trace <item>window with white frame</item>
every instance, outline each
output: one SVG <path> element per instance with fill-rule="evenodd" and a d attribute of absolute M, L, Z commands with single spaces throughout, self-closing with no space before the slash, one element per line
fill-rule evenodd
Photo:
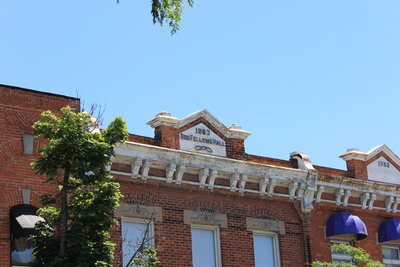
<path fill-rule="evenodd" d="M 121 222 L 122 232 L 122 242 L 123 266 L 126 267 L 131 262 L 132 258 L 138 250 L 142 244 L 150 247 L 154 247 L 154 223 L 150 220 L 130 218 L 122 218 Z"/>
<path fill-rule="evenodd" d="M 353 256 L 338 252 L 339 251 L 333 251 L 335 250 L 331 249 L 332 263 L 353 263 Z M 346 244 L 352 246 L 352 242 L 350 241 L 345 241 L 342 240 L 338 241 L 331 241 L 331 248 L 333 244 Z"/>
<path fill-rule="evenodd" d="M 210 226 L 196 225 L 192 225 L 191 231 L 192 237 L 192 257 L 193 267 L 221 267 L 220 251 L 219 232 L 219 227 Z"/>
<path fill-rule="evenodd" d="M 383 262 L 385 267 L 400 267 L 400 260 L 399 247 L 389 247 L 383 246 L 382 248 Z"/>
<path fill-rule="evenodd" d="M 277 235 L 274 233 L 259 231 L 253 231 L 254 256 L 255 263 L 255 267 L 280 267 L 279 252 L 279 244 Z"/>

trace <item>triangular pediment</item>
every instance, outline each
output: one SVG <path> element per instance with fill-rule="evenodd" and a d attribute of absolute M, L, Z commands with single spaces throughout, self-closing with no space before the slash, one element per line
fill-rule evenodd
<path fill-rule="evenodd" d="M 226 138 L 231 138 L 246 139 L 250 134 L 250 132 L 244 131 L 239 126 L 233 125 L 229 128 L 227 127 L 214 116 L 213 116 L 208 110 L 204 109 L 193 113 L 181 119 L 176 118 L 171 116 L 171 114 L 166 112 L 161 112 L 153 119 L 146 123 L 155 128 L 161 125 L 166 125 L 178 129 L 183 128 L 188 125 L 192 124 L 197 121 L 201 123 L 202 119 L 204 120 L 216 130 L 222 134 Z"/>
<path fill-rule="evenodd" d="M 375 157 L 380 154 L 384 154 L 387 158 L 395 163 L 397 168 L 400 168 L 400 159 L 389 147 L 384 144 L 383 144 L 373 148 L 369 151 L 365 154 L 367 154 L 366 161 L 369 161 Z"/>
<path fill-rule="evenodd" d="M 367 165 L 368 179 L 371 180 L 395 184 L 400 184 L 400 160 L 398 156 L 384 144 L 379 146 L 375 147 L 366 153 L 367 154 L 366 159 Z"/>

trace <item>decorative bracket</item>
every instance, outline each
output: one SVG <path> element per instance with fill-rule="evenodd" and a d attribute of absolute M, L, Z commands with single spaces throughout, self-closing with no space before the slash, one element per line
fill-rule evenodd
<path fill-rule="evenodd" d="M 259 185 L 259 189 L 261 197 L 262 196 L 266 194 L 266 189 L 269 183 L 269 178 L 265 177 L 262 177 L 260 180 Z"/>
<path fill-rule="evenodd" d="M 368 202 L 370 198 L 370 193 L 368 192 L 364 192 L 361 196 L 361 204 L 362 208 L 361 206 L 362 209 L 366 209 L 368 205 Z"/>
<path fill-rule="evenodd" d="M 302 200 L 304 195 L 304 193 L 307 188 L 306 184 L 305 183 L 301 183 L 298 187 L 296 191 L 296 197 L 298 200 Z"/>
<path fill-rule="evenodd" d="M 289 199 L 294 199 L 295 197 L 296 191 L 298 187 L 298 183 L 297 181 L 293 181 L 289 186 Z"/>
<path fill-rule="evenodd" d="M 212 190 L 213 189 L 215 180 L 218 174 L 217 170 L 213 169 L 212 168 L 209 176 L 208 179 L 208 188 Z"/>
<path fill-rule="evenodd" d="M 393 206 L 394 201 L 394 197 L 392 196 L 387 196 L 385 200 L 386 212 L 392 212 L 393 210 L 392 206 Z"/>
<path fill-rule="evenodd" d="M 239 192 L 242 193 L 244 192 L 245 186 L 246 183 L 248 179 L 248 175 L 246 174 L 242 174 L 240 175 L 239 188 Z"/>
<path fill-rule="evenodd" d="M 376 200 L 376 195 L 375 193 L 371 193 L 370 195 L 370 199 L 368 205 L 368 209 L 371 210 L 373 209 L 373 205 L 375 200 Z"/>
<path fill-rule="evenodd" d="M 177 184 L 181 184 L 182 180 L 182 177 L 184 173 L 186 168 L 185 167 L 184 165 L 179 165 L 176 171 L 175 172 L 174 177 L 175 175 L 175 180 Z"/>
<path fill-rule="evenodd" d="M 344 189 L 340 188 L 342 189 L 337 189 L 335 193 L 336 201 L 336 205 L 340 206 L 341 204 L 342 206 L 342 197 L 344 194 Z"/>
<path fill-rule="evenodd" d="M 231 175 L 230 182 L 230 190 L 231 192 L 235 192 L 237 189 L 237 184 L 239 180 L 240 176 L 238 173 L 234 173 Z"/>
<path fill-rule="evenodd" d="M 400 202 L 400 197 L 395 197 L 394 200 L 392 212 L 395 213 L 397 213 L 398 209 L 397 211 L 397 208 Z"/>
<path fill-rule="evenodd" d="M 144 159 L 143 164 L 140 169 L 140 174 L 142 177 L 142 179 L 146 179 L 148 178 L 148 174 L 151 164 L 152 164 L 150 160 L 145 160 Z"/>
<path fill-rule="evenodd" d="M 176 164 L 172 163 L 171 164 L 170 163 L 166 169 L 166 179 L 167 183 L 171 183 L 173 179 L 173 176 L 176 170 Z"/>
<path fill-rule="evenodd" d="M 207 178 L 209 174 L 209 169 L 204 168 L 202 169 L 201 170 L 199 174 L 199 178 L 200 188 L 204 188 Z"/>
<path fill-rule="evenodd" d="M 344 204 L 342 205 L 347 207 L 348 206 L 348 202 L 349 198 L 351 195 L 351 190 L 347 189 L 344 191 L 343 203 Z"/>
<path fill-rule="evenodd" d="M 137 177 L 139 174 L 140 167 L 142 166 L 142 159 L 138 158 L 137 159 L 133 161 L 131 165 L 131 169 L 132 177 Z"/>
<path fill-rule="evenodd" d="M 302 199 L 302 211 L 308 213 L 312 211 L 313 207 L 312 202 L 314 201 L 314 197 L 315 193 L 317 190 L 316 188 L 308 188 L 304 190 L 304 193 Z"/>
<path fill-rule="evenodd" d="M 318 204 L 321 200 L 322 193 L 324 192 L 324 186 L 320 186 L 322 185 L 318 186 L 316 194 L 316 201 Z"/>
<path fill-rule="evenodd" d="M 270 178 L 270 181 L 268 187 L 268 196 L 272 197 L 271 196 L 273 195 L 275 184 L 276 186 L 276 179 L 272 178 Z"/>

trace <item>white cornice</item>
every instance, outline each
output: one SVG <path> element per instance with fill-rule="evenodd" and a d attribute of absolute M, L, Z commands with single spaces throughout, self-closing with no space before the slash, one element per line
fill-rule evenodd
<path fill-rule="evenodd" d="M 133 159 L 138 158 L 147 159 L 153 161 L 159 161 L 171 163 L 178 165 L 190 166 L 193 167 L 215 169 L 226 172 L 237 173 L 245 173 L 251 176 L 263 177 L 268 176 L 284 179 L 303 179 L 307 178 L 308 172 L 301 170 L 254 163 L 250 163 L 245 161 L 215 156 L 196 153 L 149 145 L 132 142 L 128 142 L 125 144 L 117 144 L 115 148 L 116 157 L 120 156 L 129 157 Z"/>
<path fill-rule="evenodd" d="M 365 161 L 368 155 L 367 153 L 356 151 L 350 151 L 338 156 L 341 158 L 346 161 L 355 159 L 356 160 Z"/>
<path fill-rule="evenodd" d="M 307 171 L 298 169 L 248 162 L 241 160 L 220 157 L 137 143 L 128 141 L 126 144 L 117 144 L 115 148 L 116 155 L 114 162 L 131 164 L 131 172 L 111 171 L 112 173 L 145 180 L 150 179 L 179 184 L 183 183 L 197 186 L 203 190 L 217 188 L 239 193 L 254 193 L 271 197 L 278 196 L 301 201 L 303 212 L 310 212 L 313 208 L 312 202 L 327 202 L 342 206 L 354 206 L 363 209 L 374 209 L 397 213 L 397 207 L 400 202 L 400 187 L 394 186 L 384 183 L 330 175 L 324 178 L 315 171 Z M 166 172 L 165 177 L 153 176 L 148 173 L 151 166 L 164 169 Z M 193 174 L 193 170 L 198 176 L 198 181 L 182 179 L 182 174 L 187 171 Z M 356 197 L 364 200 L 363 205 L 348 202 L 349 196 Z M 288 188 L 288 193 L 282 193 L 274 192 L 275 185 L 283 186 Z M 228 185 L 215 184 L 214 182 L 217 177 L 230 180 Z M 246 182 L 259 183 L 259 189 L 246 189 Z M 322 198 L 322 192 L 335 195 L 336 200 Z M 374 200 L 385 201 L 385 207 L 374 206 Z M 389 152 L 383 145 L 378 150 Z M 373 150 L 370 154 L 377 152 Z"/>

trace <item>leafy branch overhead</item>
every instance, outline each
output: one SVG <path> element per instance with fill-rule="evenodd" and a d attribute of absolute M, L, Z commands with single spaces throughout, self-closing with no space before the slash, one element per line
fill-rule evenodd
<path fill-rule="evenodd" d="M 171 35 L 175 34 L 179 29 L 181 18 L 182 13 L 184 6 L 185 0 L 152 0 L 151 12 L 153 19 L 153 24 L 158 23 L 162 26 L 165 20 L 171 29 Z M 192 0 L 187 0 L 188 5 L 193 8 L 194 1 Z M 117 0 L 117 4 L 121 1 Z"/>
<path fill-rule="evenodd" d="M 382 263 L 371 258 L 370 254 L 367 253 L 364 249 L 351 246 L 347 244 L 332 244 L 331 248 L 333 252 L 343 255 L 347 255 L 352 256 L 353 262 L 349 263 L 346 262 L 332 263 L 317 261 L 312 262 L 312 267 L 353 267 L 359 266 L 374 267 L 385 267 Z"/>

